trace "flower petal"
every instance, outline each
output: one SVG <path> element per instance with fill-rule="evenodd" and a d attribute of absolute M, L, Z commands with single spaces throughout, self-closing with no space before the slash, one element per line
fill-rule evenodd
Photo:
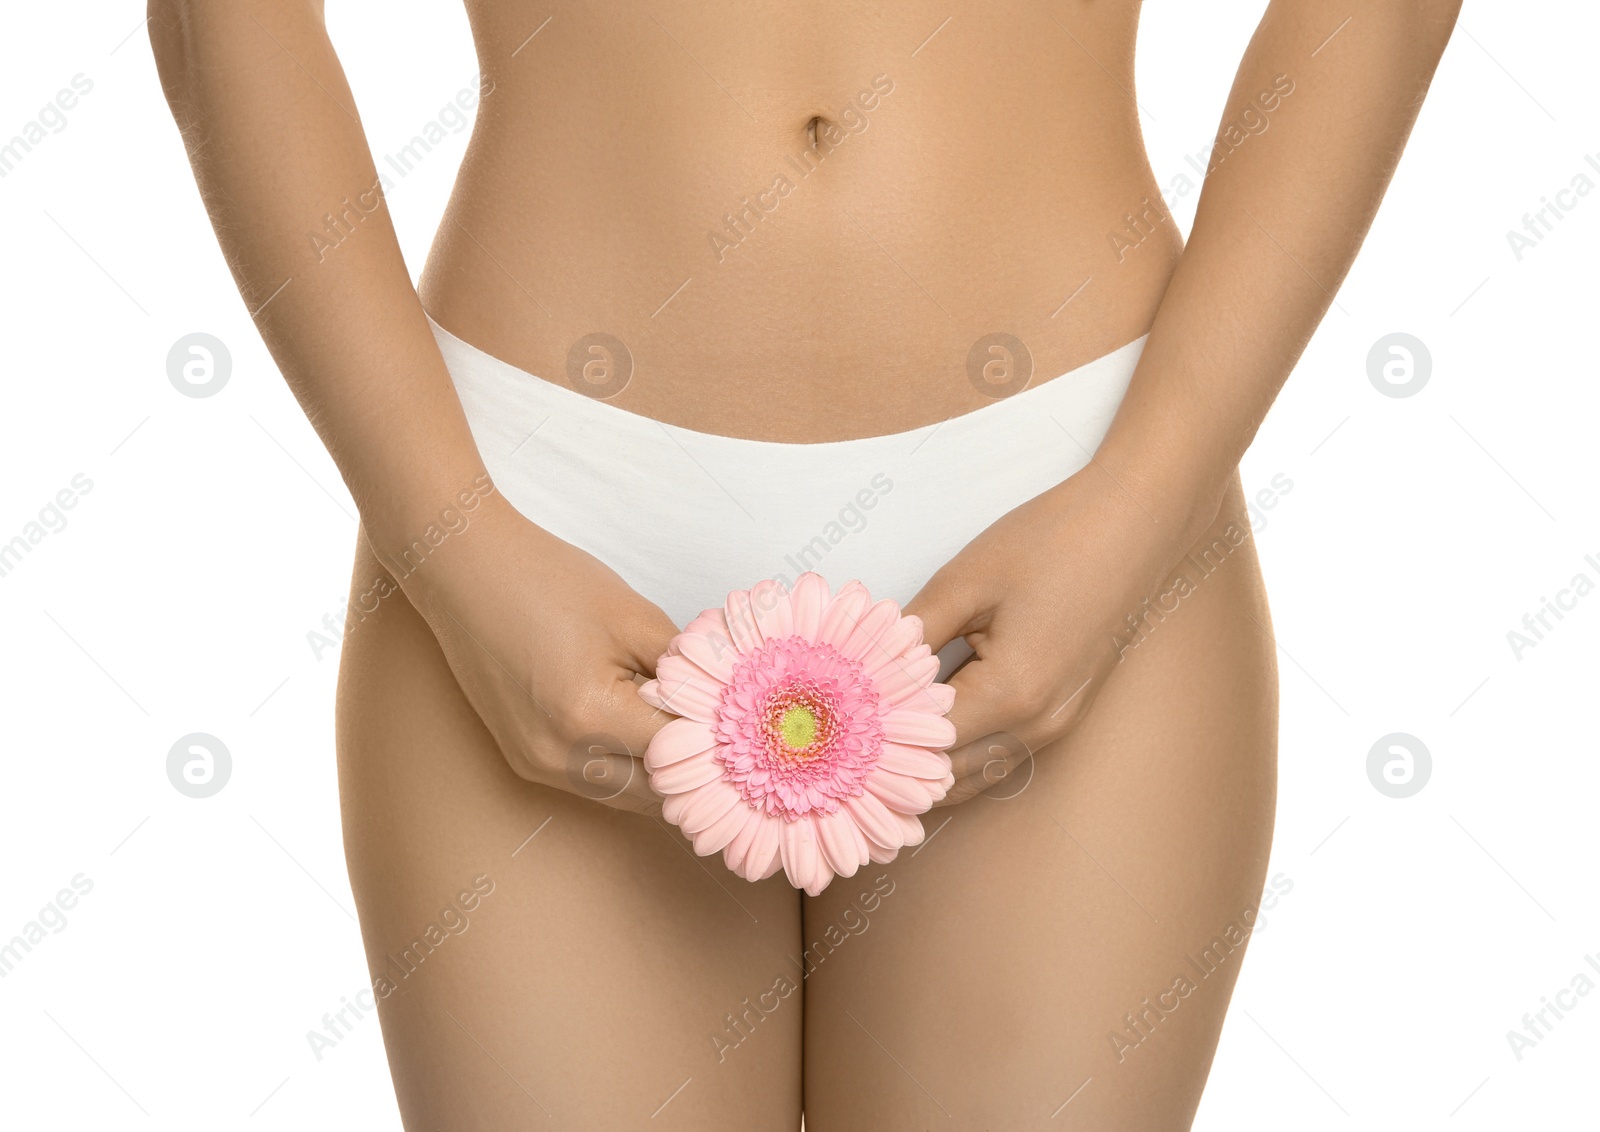
<path fill-rule="evenodd" d="M 882 717 L 884 736 L 888 741 L 943 750 L 954 744 L 956 736 L 954 725 L 944 716 L 902 707 L 889 712 Z"/>
<path fill-rule="evenodd" d="M 894 814 L 901 825 L 905 835 L 904 846 L 909 847 L 922 844 L 925 838 L 925 829 L 920 819 L 914 815 L 904 814 Z"/>
<path fill-rule="evenodd" d="M 725 848 L 724 860 L 727 867 L 737 875 L 744 876 L 743 864 L 756 840 L 762 825 L 770 820 L 758 810 L 752 807 L 749 821 L 740 830 Z"/>
<path fill-rule="evenodd" d="M 685 657 L 668 654 L 658 661 L 656 680 L 641 686 L 641 692 L 652 682 L 657 686 L 651 690 L 655 698 L 646 700 L 676 715 L 708 723 L 714 722 L 723 687 Z"/>
<path fill-rule="evenodd" d="M 697 788 L 721 778 L 724 771 L 724 764 L 709 750 L 682 760 L 653 772 L 650 779 L 652 788 L 662 796 L 682 793 Z"/>
<path fill-rule="evenodd" d="M 753 881 L 764 880 L 773 875 L 783 866 L 781 849 L 785 819 L 763 815 L 760 829 L 745 862 L 744 878 Z"/>
<path fill-rule="evenodd" d="M 717 741 L 710 725 L 701 721 L 677 717 L 664 725 L 651 739 L 644 756 L 646 769 L 657 770 L 715 748 Z"/>
<path fill-rule="evenodd" d="M 700 794 L 709 792 L 713 794 L 727 790 L 726 785 L 719 783 L 711 783 L 693 790 L 667 796 L 664 801 L 662 816 L 664 820 L 675 826 L 682 827 L 684 816 L 696 802 Z"/>
<path fill-rule="evenodd" d="M 844 585 L 829 604 L 823 616 L 817 642 L 831 644 L 838 648 L 842 647 L 864 616 L 871 604 L 870 595 L 863 584 L 853 579 Z"/>
<path fill-rule="evenodd" d="M 858 830 L 848 812 L 841 807 L 835 813 L 818 815 L 816 823 L 822 850 L 827 863 L 835 874 L 847 878 L 854 875 L 866 859 L 866 844 L 857 840 Z"/>
<path fill-rule="evenodd" d="M 872 862 L 880 864 L 886 864 L 891 862 L 898 856 L 898 849 L 872 844 L 869 847 L 869 855 Z"/>
<path fill-rule="evenodd" d="M 907 658 L 906 654 L 923 642 L 923 625 L 921 619 L 914 615 L 902 615 L 899 620 L 887 630 L 879 640 L 879 648 L 871 650 L 862 660 L 863 669 L 869 678 L 875 678 L 877 672 L 886 666 Z"/>
<path fill-rule="evenodd" d="M 791 598 L 781 583 L 774 579 L 765 579 L 754 586 L 750 592 L 750 605 L 763 641 L 781 639 L 792 635 L 794 631 Z"/>
<path fill-rule="evenodd" d="M 870 861 L 870 841 L 852 815 L 847 825 L 857 846 L 857 858 L 863 862 Z"/>
<path fill-rule="evenodd" d="M 683 794 L 670 796 L 687 798 L 687 803 L 682 812 L 682 820 L 677 823 L 681 831 L 691 837 L 707 828 L 724 816 L 731 807 L 745 803 L 736 789 L 723 781 L 714 781 Z"/>
<path fill-rule="evenodd" d="M 877 766 L 888 772 L 931 782 L 938 782 L 951 772 L 952 763 L 948 756 L 920 746 L 913 746 L 892 742 L 883 742 L 881 747 Z"/>
<path fill-rule="evenodd" d="M 750 823 L 760 820 L 758 814 L 747 804 L 740 804 L 733 807 L 721 818 L 694 836 L 694 851 L 699 856 L 708 856 L 722 850 Z"/>
<path fill-rule="evenodd" d="M 725 617 L 729 633 L 736 648 L 742 653 L 752 652 L 761 645 L 762 640 L 750 602 L 749 591 L 735 590 L 728 594 L 725 607 Z"/>
<path fill-rule="evenodd" d="M 932 807 L 933 795 L 920 780 L 889 772 L 879 768 L 868 775 L 864 783 L 868 790 L 882 800 L 890 810 L 905 813 L 923 813 Z"/>
<path fill-rule="evenodd" d="M 874 682 L 886 710 L 906 705 L 930 712 L 936 711 L 941 701 L 924 694 L 924 690 L 936 680 L 940 665 L 938 657 L 930 655 L 912 659 L 905 659 L 880 671 Z"/>
<path fill-rule="evenodd" d="M 904 831 L 890 810 L 873 793 L 864 794 L 843 799 L 842 804 L 852 815 L 872 846 L 879 846 L 897 850 L 903 844 Z M 883 863 L 878 856 L 872 856 L 872 860 Z"/>
<path fill-rule="evenodd" d="M 935 682 L 928 685 L 923 691 L 933 700 L 933 707 L 941 714 L 947 714 L 952 709 L 955 699 L 955 688 L 948 684 Z"/>
<path fill-rule="evenodd" d="M 808 889 L 815 884 L 818 867 L 825 867 L 821 860 L 817 831 L 811 816 L 807 815 L 796 820 L 784 822 L 782 846 L 783 867 L 792 886 L 798 889 Z"/>
<path fill-rule="evenodd" d="M 734 667 L 739 655 L 736 647 L 730 638 L 720 633 L 683 633 L 674 639 L 678 652 L 713 679 L 722 684 L 726 684 L 731 681 Z"/>
<path fill-rule="evenodd" d="M 818 641 L 823 614 L 829 602 L 829 590 L 827 582 L 819 575 L 813 572 L 807 572 L 798 578 L 791 593 L 793 628 L 795 634 L 814 643 Z"/>
<path fill-rule="evenodd" d="M 890 599 L 883 599 L 870 606 L 850 632 L 840 650 L 847 657 L 862 662 L 885 654 L 883 642 L 892 628 L 900 621 L 899 604 Z"/>
<path fill-rule="evenodd" d="M 704 610 L 684 628 L 684 633 L 717 633 L 723 636 L 731 638 L 725 616 L 721 608 L 713 608 Z"/>

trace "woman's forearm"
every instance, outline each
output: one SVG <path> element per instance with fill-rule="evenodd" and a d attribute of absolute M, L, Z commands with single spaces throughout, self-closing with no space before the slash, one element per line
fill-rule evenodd
<path fill-rule="evenodd" d="M 207 210 L 239 290 L 278 366 L 339 467 L 379 551 L 406 544 L 460 494 L 488 483 L 461 407 L 403 261 L 355 104 L 323 24 L 320 3 L 185 3 L 180 0 L 150 0 L 151 40 L 163 87 L 184 139 Z"/>
<path fill-rule="evenodd" d="M 1331 302 L 1367 233 L 1453 26 L 1460 0 L 1361 0 L 1337 8 L 1307 0 L 1274 0 L 1250 43 L 1232 89 L 1189 241 L 1170 282 L 1123 404 L 1096 458 L 1187 546 L 1216 515 L 1224 491 L 1263 418 Z"/>

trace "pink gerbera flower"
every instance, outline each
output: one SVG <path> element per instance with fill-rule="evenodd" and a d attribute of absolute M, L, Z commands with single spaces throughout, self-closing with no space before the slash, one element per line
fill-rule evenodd
<path fill-rule="evenodd" d="M 782 867 L 791 883 L 815 896 L 837 875 L 851 877 L 865 862 L 890 862 L 903 845 L 917 845 L 925 834 L 918 818 L 954 784 L 946 750 L 955 740 L 954 726 L 944 717 L 953 703 L 954 689 L 935 682 L 940 662 L 922 640 L 922 622 L 887 599 L 873 603 L 864 585 L 852 580 L 830 598 L 828 584 L 815 572 L 799 577 L 791 593 L 773 579 L 730 594 L 724 609 L 706 610 L 674 638 L 640 694 L 648 703 L 679 716 L 657 732 L 644 757 L 653 788 L 666 798 L 663 816 L 690 836 L 701 857 L 722 850 L 728 867 L 750 881 L 765 879 Z"/>

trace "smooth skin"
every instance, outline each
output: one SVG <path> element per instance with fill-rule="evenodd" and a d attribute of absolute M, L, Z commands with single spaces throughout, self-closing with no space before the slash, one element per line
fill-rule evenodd
<path fill-rule="evenodd" d="M 264 339 L 344 476 L 363 518 L 340 681 L 338 748 L 348 857 L 372 974 L 394 984 L 379 1008 L 406 1128 L 775 1129 L 825 1131 L 1006 1128 L 1183 1129 L 1193 1120 L 1244 948 L 1237 947 L 1186 996 L 1161 999 L 1192 956 L 1259 901 L 1271 839 L 1276 763 L 1276 652 L 1236 466 L 1363 241 L 1452 28 L 1458 0 L 1273 1 L 1241 61 L 1187 248 L 1162 210 L 1132 95 L 1137 4 L 899 6 L 731 4 L 468 6 L 482 68 L 475 133 L 419 288 L 413 287 L 380 195 L 381 184 L 318 3 L 151 1 L 151 44 L 220 243 Z M 1001 328 L 1027 342 L 1038 381 L 1150 333 L 1124 404 L 1090 466 L 975 537 L 910 603 L 935 646 L 962 634 L 977 654 L 955 677 L 958 784 L 915 853 L 802 898 L 782 880 L 739 882 L 660 821 L 637 759 L 661 720 L 634 693 L 676 627 L 596 558 L 545 533 L 491 489 L 423 313 L 529 373 L 562 381 L 572 344 L 598 327 L 626 341 L 637 368 L 615 405 L 700 430 L 792 443 L 873 435 L 937 421 L 989 403 L 966 369 L 972 343 Z M 475 883 L 482 895 L 467 927 L 413 960 L 442 905 Z M 446 511 L 471 521 L 417 568 L 404 555 Z M 825 162 L 774 196 L 775 173 L 816 141 Z M 347 231 L 329 248 L 324 217 L 344 211 Z M 1133 1026 L 1146 1001 L 1178 1003 Z"/>

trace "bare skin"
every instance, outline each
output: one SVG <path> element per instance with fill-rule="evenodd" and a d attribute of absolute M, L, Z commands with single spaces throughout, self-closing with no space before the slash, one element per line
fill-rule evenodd
<path fill-rule="evenodd" d="M 1244 944 L 1184 996 L 1162 1000 L 1189 957 L 1247 914 L 1260 897 L 1271 839 L 1276 757 L 1275 645 L 1235 467 L 1361 244 L 1453 23 L 1456 2 L 1272 3 L 1241 64 L 1188 248 L 1163 213 L 1131 93 L 1136 4 L 801 9 L 703 3 L 644 10 L 469 4 L 485 92 L 475 134 L 418 291 L 401 261 L 357 115 L 316 4 L 152 2 L 151 42 L 221 243 L 265 340 L 342 471 L 363 516 L 340 685 L 339 759 L 349 861 L 384 1029 L 406 1127 L 794 1129 L 803 1103 L 811 1132 L 928 1128 L 1183 1129 L 1193 1120 Z M 977 655 L 956 677 L 957 785 L 918 852 L 802 899 L 781 877 L 753 886 L 698 858 L 658 816 L 636 759 L 662 721 L 634 693 L 677 627 L 597 559 L 546 534 L 492 491 L 422 310 L 464 339 L 536 375 L 562 382 L 575 342 L 597 330 L 623 340 L 634 366 L 617 406 L 704 431 L 792 442 L 902 431 L 988 404 L 968 375 L 972 344 L 998 330 L 1026 342 L 1036 382 L 1150 333 L 1123 407 L 1090 466 L 977 536 L 911 603 L 934 645 L 964 635 Z M 598 804 L 570 773 L 572 749 L 596 731 L 617 737 L 611 777 L 631 785 Z M 400 568 L 406 548 L 448 506 L 471 511 L 471 525 L 421 570 Z M 418 934 L 475 884 L 471 923 L 416 961 Z M 334 247 L 310 239 L 347 200 L 362 202 Z M 1175 609 L 1147 612 L 1181 577 L 1188 583 Z"/>
<path fill-rule="evenodd" d="M 399 987 L 379 1008 L 407 1128 L 796 1129 L 803 1091 L 808 1129 L 1186 1128 L 1200 1096 L 1243 952 L 1239 950 L 1120 1061 L 1108 1036 L 1163 991 L 1211 939 L 1261 898 L 1275 801 L 1277 679 L 1258 564 L 1248 542 L 1196 587 L 1124 660 L 1078 729 L 986 796 L 924 816 L 933 838 L 924 848 L 803 898 L 779 875 L 754 886 L 729 875 L 717 857 L 698 862 L 675 829 L 518 778 L 457 688 L 425 622 L 403 598 L 386 601 L 347 638 L 341 672 L 338 749 L 347 849 L 371 970 Z M 457 890 L 482 874 L 494 884 L 464 932 L 402 979 L 393 963 Z M 365 545 L 358 556 L 353 601 L 383 571 Z M 1249 530 L 1242 499 L 1232 492 L 1215 528 Z M 1052 1121 L 1051 1114 L 1089 1077 L 1094 1080 Z"/>

